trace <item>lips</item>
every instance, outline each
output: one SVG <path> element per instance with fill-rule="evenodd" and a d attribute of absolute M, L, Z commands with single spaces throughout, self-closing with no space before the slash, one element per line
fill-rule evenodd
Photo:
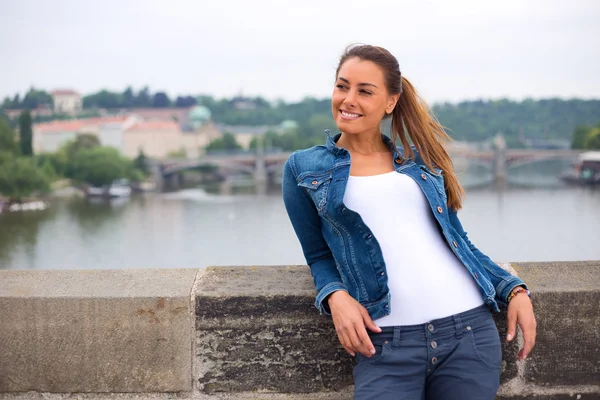
<path fill-rule="evenodd" d="M 353 113 L 344 110 L 340 110 L 340 115 L 341 115 L 343 119 L 351 120 L 356 119 L 362 116 L 361 114 Z"/>

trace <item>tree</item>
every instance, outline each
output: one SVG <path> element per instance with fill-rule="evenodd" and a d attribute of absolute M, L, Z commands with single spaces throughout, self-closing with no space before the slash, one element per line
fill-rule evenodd
<path fill-rule="evenodd" d="M 79 181 L 87 183 L 94 186 L 101 186 L 111 184 L 115 179 L 127 178 L 128 161 L 122 157 L 117 150 L 111 147 L 98 147 L 79 151 L 75 156 L 74 163 L 74 174 L 73 178 Z"/>
<path fill-rule="evenodd" d="M 158 92 L 153 96 L 152 103 L 152 107 L 159 108 L 169 107 L 171 104 L 171 102 L 167 94 L 163 92 Z"/>
<path fill-rule="evenodd" d="M 595 127 L 590 129 L 586 138 L 585 143 L 585 148 L 591 150 L 600 150 L 600 123 L 599 125 Z"/>
<path fill-rule="evenodd" d="M 175 107 L 179 107 L 182 108 L 186 107 L 190 107 L 196 104 L 196 100 L 194 97 L 190 96 L 178 96 L 176 99 L 175 103 Z"/>
<path fill-rule="evenodd" d="M 122 100 L 122 107 L 127 108 L 131 108 L 135 106 L 135 96 L 131 87 L 130 86 L 125 89 L 121 96 Z"/>
<path fill-rule="evenodd" d="M 600 149 L 600 122 L 597 126 L 593 127 L 582 126 L 578 126 L 573 133 L 572 144 L 572 149 L 592 150 L 596 150 Z"/>
<path fill-rule="evenodd" d="M 48 192 L 50 188 L 48 179 L 42 170 L 38 168 L 31 157 L 20 157 L 13 154 L 4 152 L 0 154 L 0 193 L 8 197 L 13 201 L 20 201 L 21 198 L 29 196 L 35 193 L 44 193 Z"/>
<path fill-rule="evenodd" d="M 585 147 L 586 138 L 589 130 L 589 127 L 582 126 L 578 126 L 573 133 L 571 147 L 573 149 L 584 149 Z"/>
<path fill-rule="evenodd" d="M 27 156 L 33 156 L 32 139 L 32 122 L 30 112 L 26 110 L 20 113 L 19 120 L 19 127 L 20 143 L 20 147 L 22 155 Z"/>
<path fill-rule="evenodd" d="M 35 88 L 31 87 L 23 99 L 21 103 L 21 107 L 27 109 L 35 109 L 39 107 L 44 105 L 51 106 L 52 104 L 52 98 L 50 94 L 42 90 L 36 90 Z"/>
<path fill-rule="evenodd" d="M 150 107 L 151 105 L 151 97 L 150 92 L 148 87 L 146 86 L 139 91 L 136 97 L 135 104 L 136 107 Z"/>
<path fill-rule="evenodd" d="M 141 172 L 144 176 L 148 176 L 149 174 L 148 161 L 142 149 L 140 147 L 137 157 L 134 159 L 133 164 L 134 168 L 135 168 Z"/>
<path fill-rule="evenodd" d="M 0 119 L 0 152 L 5 152 L 13 154 L 18 153 L 18 147 L 17 143 L 15 139 L 15 132 L 10 126 L 4 119 Z"/>
<path fill-rule="evenodd" d="M 237 150 L 242 148 L 237 142 L 234 135 L 230 133 L 225 133 L 222 137 L 214 140 L 207 145 L 206 149 L 207 151 L 222 150 Z"/>
<path fill-rule="evenodd" d="M 74 139 L 64 144 L 57 152 L 60 156 L 61 160 L 65 161 L 64 175 L 69 178 L 75 178 L 76 172 L 75 159 L 79 153 L 85 150 L 89 150 L 100 147 L 100 143 L 98 138 L 96 135 L 87 133 L 80 134 Z"/>

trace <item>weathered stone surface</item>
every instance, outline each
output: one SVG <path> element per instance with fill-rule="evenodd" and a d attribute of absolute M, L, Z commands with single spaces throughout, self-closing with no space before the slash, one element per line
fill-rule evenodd
<path fill-rule="evenodd" d="M 228 267 L 208 269 L 202 278 L 196 296 L 196 326 L 198 330 L 198 382 L 201 390 L 210 393 L 263 390 L 290 393 L 343 389 L 351 385 L 351 361 L 339 345 L 329 317 L 318 316 L 313 308 L 314 288 L 307 266 L 291 267 L 256 267 L 244 268 Z M 598 376 L 600 332 L 599 299 L 600 262 L 582 262 L 578 263 L 521 263 L 511 266 L 532 288 L 538 323 L 537 347 L 525 363 L 517 362 L 517 355 L 522 343 L 522 336 L 510 343 L 506 342 L 506 312 L 494 314 L 503 346 L 503 367 L 502 371 L 503 399 L 522 398 L 556 399 L 569 396 L 581 388 L 580 396 L 591 399 L 600 389 L 597 383 L 590 382 L 590 376 Z M 296 375 L 293 381 L 285 379 L 286 373 Z M 526 391 L 534 387 L 536 392 Z M 244 369 L 249 364 L 254 367 Z"/>
<path fill-rule="evenodd" d="M 198 270 L 165 269 L 161 270 L 41 271 L 0 271 L 0 392 L 19 391 L 76 392 L 161 392 L 192 390 L 191 367 L 193 339 L 193 310 L 189 299 Z"/>
<path fill-rule="evenodd" d="M 201 278 L 196 294 L 198 383 L 203 392 L 238 392 L 259 390 L 289 393 L 314 392 L 343 389 L 352 384 L 352 361 L 340 347 L 329 317 L 319 316 L 314 306 L 314 287 L 306 266 L 286 267 L 223 267 L 207 269 Z"/>
<path fill-rule="evenodd" d="M 574 262 L 572 263 L 521 263 L 513 265 L 523 279 L 530 284 L 532 291 L 537 323 L 538 323 L 536 345 L 525 366 L 524 376 L 527 381 L 539 385 L 580 385 L 591 384 L 589 376 L 597 376 L 596 385 L 600 384 L 600 262 Z"/>

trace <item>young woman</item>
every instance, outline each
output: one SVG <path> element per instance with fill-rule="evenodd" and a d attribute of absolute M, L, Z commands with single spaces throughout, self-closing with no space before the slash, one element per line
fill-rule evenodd
<path fill-rule="evenodd" d="M 494 399 L 499 385 L 502 353 L 499 335 L 490 310 L 499 311 L 499 305 L 508 305 L 508 342 L 514 338 L 517 324 L 522 328 L 525 343 L 518 357 L 524 361 L 535 343 L 536 324 L 526 284 L 497 265 L 470 242 L 456 215 L 462 204 L 463 193 L 444 145 L 449 138 L 409 82 L 401 75 L 396 58 L 382 47 L 360 45 L 347 48 L 338 65 L 332 99 L 332 114 L 341 133 L 327 138 L 326 144 L 292 153 L 285 166 L 283 180 L 283 198 L 290 219 L 300 242 L 317 289 L 316 306 L 322 313 L 331 314 L 341 346 L 357 360 L 354 370 L 355 399 L 444 399 Z M 380 133 L 381 120 L 391 116 L 391 139 Z M 394 146 L 398 137 L 403 146 Z"/>

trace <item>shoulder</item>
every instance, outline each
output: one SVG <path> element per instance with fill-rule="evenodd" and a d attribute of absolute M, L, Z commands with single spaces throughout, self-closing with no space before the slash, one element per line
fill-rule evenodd
<path fill-rule="evenodd" d="M 335 157 L 324 145 L 318 145 L 310 148 L 294 151 L 288 158 L 286 162 L 286 166 L 292 169 L 296 176 L 300 175 L 305 172 L 330 168 L 331 165 Z"/>

